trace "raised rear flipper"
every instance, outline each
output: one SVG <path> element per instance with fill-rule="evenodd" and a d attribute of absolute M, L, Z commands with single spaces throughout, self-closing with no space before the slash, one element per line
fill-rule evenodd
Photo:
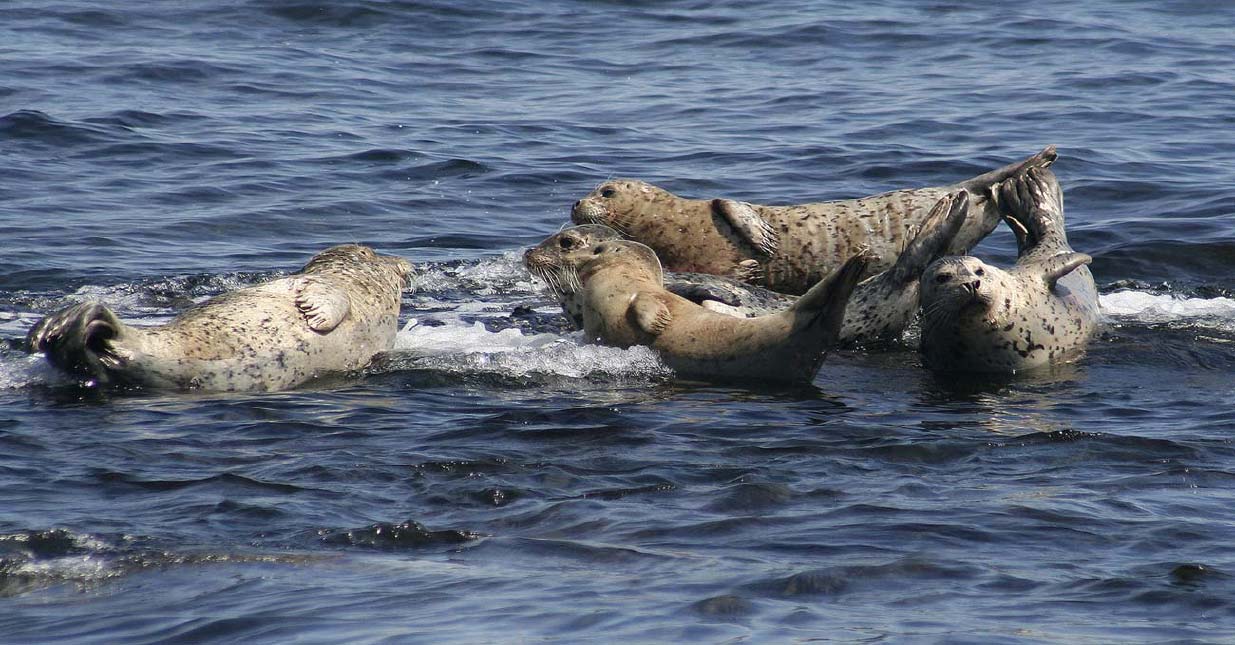
<path fill-rule="evenodd" d="M 97 302 L 87 302 L 68 307 L 48 316 L 34 326 L 27 335 L 27 343 L 30 351 L 44 353 L 50 363 L 76 377 L 86 380 L 92 380 L 99 384 L 109 384 L 112 380 L 113 371 L 123 365 L 123 358 L 115 352 L 112 342 L 122 334 L 125 327 L 110 309 Z"/>

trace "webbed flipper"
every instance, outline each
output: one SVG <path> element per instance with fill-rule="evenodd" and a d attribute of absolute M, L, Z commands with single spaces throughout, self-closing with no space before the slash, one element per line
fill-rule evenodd
<path fill-rule="evenodd" d="M 350 299 L 346 291 L 308 275 L 294 276 L 294 289 L 295 304 L 312 330 L 322 333 L 327 333 L 339 325 L 350 312 Z"/>
<path fill-rule="evenodd" d="M 672 321 L 672 316 L 667 305 L 654 295 L 646 292 L 639 292 L 631 299 L 628 312 L 636 326 L 645 332 L 654 335 L 660 335 Z"/>
<path fill-rule="evenodd" d="M 779 237 L 777 232 L 767 221 L 763 219 L 752 205 L 748 203 L 725 199 L 714 199 L 711 204 L 713 212 L 721 216 L 739 236 L 763 256 L 771 256 L 775 254 L 779 245 Z"/>

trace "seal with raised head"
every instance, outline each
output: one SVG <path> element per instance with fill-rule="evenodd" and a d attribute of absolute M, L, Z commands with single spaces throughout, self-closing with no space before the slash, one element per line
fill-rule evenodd
<path fill-rule="evenodd" d="M 940 199 L 961 189 L 969 193 L 969 208 L 964 225 L 948 244 L 946 254 L 963 254 L 978 243 L 1000 222 L 1000 212 L 987 196 L 992 186 L 1031 167 L 1047 167 L 1058 157 L 1053 145 L 1029 158 L 950 186 L 896 191 L 858 199 L 785 206 L 765 206 L 724 199 L 686 199 L 642 181 L 626 179 L 606 181 L 573 206 L 571 217 L 576 224 L 603 224 L 618 230 L 624 237 L 652 246 L 668 270 L 716 274 L 767 287 L 778 292 L 800 294 L 850 256 L 862 251 L 876 256 L 867 269 L 871 274 L 889 269 Z"/>
<path fill-rule="evenodd" d="M 940 199 L 892 267 L 862 281 L 855 289 L 846 309 L 839 342 L 848 346 L 898 339 L 918 311 L 919 277 L 928 264 L 943 254 L 948 243 L 961 227 L 968 212 L 968 194 L 963 190 Z M 548 284 L 576 328 L 583 327 L 581 285 L 575 269 L 579 259 L 590 253 L 598 243 L 622 238 L 619 233 L 602 225 L 592 224 L 568 228 L 550 237 L 525 253 L 525 266 Z M 765 315 L 788 308 L 796 298 L 739 282 L 730 278 L 700 274 L 669 273 L 664 278 L 665 289 L 714 311 L 742 317 Z"/>
<path fill-rule="evenodd" d="M 569 227 L 551 236 L 524 253 L 524 264 L 528 271 L 543 280 L 554 294 L 574 329 L 583 329 L 581 285 L 575 269 L 578 261 L 583 255 L 590 254 L 594 246 L 602 242 L 624 239 L 618 232 L 604 225 L 591 224 Z M 778 293 L 721 276 L 695 273 L 665 273 L 663 286 L 667 290 L 706 308 L 740 317 L 753 317 L 786 309 L 796 301 L 797 297 Z"/>
<path fill-rule="evenodd" d="M 664 289 L 662 268 L 653 250 L 640 243 L 622 240 L 600 242 L 588 254 L 576 256 L 575 270 L 580 282 L 584 334 L 588 340 L 622 348 L 643 344 L 657 351 L 668 366 L 682 376 L 706 379 L 751 379 L 769 381 L 811 381 L 822 363 L 825 351 L 837 342 L 847 302 L 869 259 L 858 254 L 816 285 L 785 311 L 754 318 L 740 318 L 711 311 Z"/>
<path fill-rule="evenodd" d="M 293 387 L 325 373 L 349 371 L 363 367 L 375 353 L 393 347 L 402 291 L 408 284 L 412 268 L 406 259 L 377 254 L 363 245 L 341 245 L 320 252 L 296 274 L 222 294 L 189 309 L 165 325 L 149 327 L 126 326 L 110 309 L 95 301 L 73 305 L 43 319 L 26 336 L 32 352 L 42 352 L 52 365 L 82 380 L 97 384 L 214 391 L 269 391 Z"/>
<path fill-rule="evenodd" d="M 921 350 L 928 366 L 939 371 L 965 371 L 995 373 L 1013 373 L 1072 359 L 1083 349 L 1101 324 L 1101 315 L 1094 280 L 1087 266 L 1091 256 L 1074 252 L 1067 241 L 1064 224 L 1062 194 L 1055 176 L 1048 170 L 1036 168 L 1002 183 L 995 196 L 1018 240 L 1018 259 L 1014 267 L 1005 271 L 972 257 L 945 257 L 932 264 L 922 275 L 922 317 Z"/>

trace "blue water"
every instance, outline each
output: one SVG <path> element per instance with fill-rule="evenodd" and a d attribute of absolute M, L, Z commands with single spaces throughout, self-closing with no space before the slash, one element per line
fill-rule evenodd
<path fill-rule="evenodd" d="M 866 3 L 446 2 L 319 0 L 112 3 L 15 1 L 0 5 L 0 609 L 0 641 L 17 643 L 282 642 L 775 642 L 815 640 L 899 642 L 1229 642 L 1235 638 L 1235 381 L 1235 11 L 1207 2 Z M 590 347 L 566 331 L 548 293 L 519 266 L 520 252 L 565 224 L 571 203 L 610 176 L 637 176 L 684 195 L 787 204 L 953 182 L 1029 155 L 1057 143 L 1072 246 L 1090 255 L 1110 325 L 1083 360 L 1039 376 L 956 381 L 927 373 L 912 348 L 831 354 L 813 385 L 789 390 L 676 383 L 650 352 Z M 418 288 L 406 294 L 398 349 L 363 374 L 276 394 L 222 395 L 98 392 L 67 381 L 19 348 L 35 320 L 73 300 L 102 299 L 132 323 L 161 323 L 195 300 L 293 270 L 325 245 L 362 241 L 415 262 Z M 1011 262 L 1015 241 L 1001 228 L 978 251 L 988 261 Z"/>

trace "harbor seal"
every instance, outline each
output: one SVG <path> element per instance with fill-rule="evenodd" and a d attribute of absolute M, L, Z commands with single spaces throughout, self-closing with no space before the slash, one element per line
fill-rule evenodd
<path fill-rule="evenodd" d="M 597 243 L 589 253 L 576 256 L 575 272 L 579 278 L 584 335 L 590 341 L 622 348 L 643 344 L 658 352 L 666 364 L 679 375 L 710 380 L 725 379 L 776 381 L 811 381 L 822 363 L 825 351 L 835 344 L 841 327 L 845 306 L 869 259 L 861 254 L 853 257 L 782 312 L 754 318 L 740 318 L 711 311 L 663 288 L 663 272 L 654 251 L 641 243 L 623 240 Z"/>
<path fill-rule="evenodd" d="M 583 255 L 590 254 L 595 245 L 607 241 L 624 239 L 618 232 L 604 225 L 591 224 L 569 227 L 547 238 L 538 245 L 527 250 L 524 255 L 525 268 L 545 282 L 557 299 L 573 328 L 579 330 L 583 328 L 581 285 L 575 269 L 576 263 Z M 665 273 L 663 283 L 665 289 L 713 311 L 741 317 L 754 317 L 786 309 L 796 301 L 797 297 L 778 293 L 721 276 L 693 273 Z"/>
<path fill-rule="evenodd" d="M 1098 328 L 1101 319 L 1096 288 L 1088 267 L 1090 256 L 1073 251 L 1066 239 L 1061 189 L 1050 170 L 1036 168 L 1001 183 L 995 196 L 1018 240 L 1018 261 L 1007 272 L 973 257 L 944 257 L 928 267 L 921 278 L 923 315 L 920 347 L 928 366 L 935 370 L 1013 373 L 1068 360 L 1082 350 Z"/>
<path fill-rule="evenodd" d="M 360 369 L 375 353 L 393 347 L 402 292 L 408 283 L 412 265 L 405 259 L 377 254 L 365 246 L 343 244 L 318 253 L 296 274 L 219 295 L 182 313 L 164 326 L 135 327 L 124 324 L 111 310 L 96 301 L 74 305 L 46 317 L 30 330 L 27 339 L 31 351 L 44 353 L 50 364 L 89 383 L 188 390 L 227 391 L 269 391 L 293 387 L 324 373 Z"/>
<path fill-rule="evenodd" d="M 932 207 L 943 197 L 962 189 L 971 195 L 965 225 L 951 240 L 945 252 L 951 255 L 966 253 L 1000 223 L 1000 213 L 987 197 L 990 187 L 1031 167 L 1047 167 L 1058 157 L 1052 145 L 1032 157 L 951 186 L 895 191 L 865 198 L 787 206 L 765 206 L 724 199 L 686 199 L 644 182 L 630 179 L 608 180 L 574 205 L 570 217 L 575 224 L 604 224 L 617 230 L 627 238 L 647 244 L 657 252 L 667 270 L 707 273 L 726 276 L 786 293 L 799 294 L 858 251 L 871 253 L 878 258 L 867 267 L 871 275 L 890 268 L 914 231 L 923 223 Z"/>
<path fill-rule="evenodd" d="M 961 228 L 969 211 L 969 197 L 965 190 L 941 198 L 932 209 L 918 232 L 890 268 L 864 280 L 855 288 L 847 306 L 838 342 L 844 345 L 860 345 L 898 340 L 918 311 L 919 278 L 928 265 L 943 254 L 949 242 Z M 576 328 L 583 328 L 581 284 L 575 268 L 579 260 L 589 254 L 598 243 L 622 238 L 619 233 L 603 225 L 591 224 L 565 229 L 525 252 L 524 265 L 548 284 Z M 714 311 L 742 317 L 765 315 L 788 308 L 797 299 L 728 278 L 703 274 L 670 274 L 664 276 L 665 289 Z"/>

